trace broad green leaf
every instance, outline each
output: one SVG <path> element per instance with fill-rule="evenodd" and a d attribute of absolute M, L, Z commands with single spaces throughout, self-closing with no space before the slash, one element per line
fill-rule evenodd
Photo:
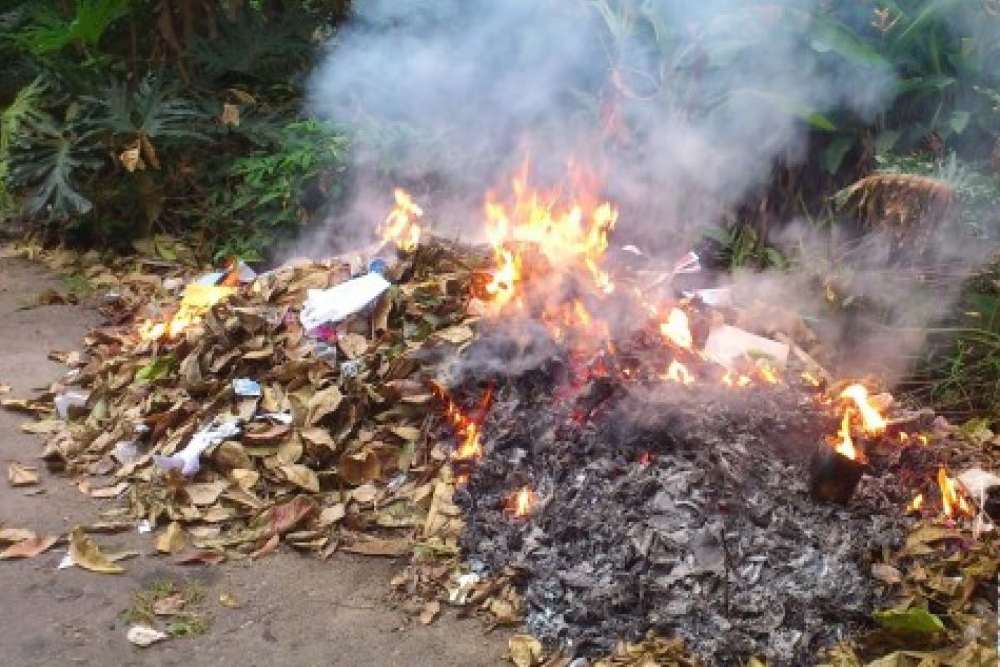
<path fill-rule="evenodd" d="M 939 617 L 920 607 L 913 607 L 904 611 L 891 609 L 875 612 L 874 617 L 877 622 L 888 630 L 923 634 L 941 632 L 945 630 L 944 624 Z"/>

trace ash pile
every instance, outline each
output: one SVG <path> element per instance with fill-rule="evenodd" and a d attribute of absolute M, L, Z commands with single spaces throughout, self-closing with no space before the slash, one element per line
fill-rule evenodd
<path fill-rule="evenodd" d="M 901 540 L 905 520 L 897 508 L 908 492 L 888 470 L 889 464 L 874 459 L 848 506 L 820 502 L 810 496 L 809 458 L 838 421 L 802 386 L 790 381 L 736 392 L 722 384 L 687 385 L 645 373 L 641 353 L 598 356 L 583 369 L 552 343 L 549 356 L 533 353 L 533 368 L 517 368 L 525 351 L 501 335 L 484 334 L 464 355 L 473 360 L 507 345 L 515 376 L 497 374 L 463 390 L 470 397 L 489 385 L 494 401 L 482 426 L 483 457 L 468 468 L 468 481 L 455 496 L 467 516 L 462 545 L 470 565 L 487 574 L 512 565 L 520 571 L 528 628 L 542 639 L 585 656 L 609 649 L 619 637 L 636 637 L 650 630 L 683 637 L 695 651 L 721 664 L 737 663 L 747 655 L 764 655 L 774 664 L 806 664 L 820 648 L 843 638 L 851 628 L 866 623 L 885 591 L 869 574 L 873 556 Z M 632 358 L 631 367 L 622 368 L 620 358 Z"/>

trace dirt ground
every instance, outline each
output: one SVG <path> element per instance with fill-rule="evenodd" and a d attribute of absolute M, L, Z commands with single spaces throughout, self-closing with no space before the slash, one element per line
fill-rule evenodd
<path fill-rule="evenodd" d="M 0 665 L 184 665 L 255 665 L 478 666 L 507 664 L 502 658 L 507 636 L 497 633 L 486 635 L 479 621 L 458 619 L 448 612 L 428 627 L 387 603 L 388 582 L 400 562 L 336 555 L 326 562 L 282 549 L 260 561 L 227 563 L 219 566 L 177 566 L 155 555 L 152 536 L 133 532 L 96 536 L 103 549 L 134 549 L 142 554 L 123 562 L 125 574 L 104 576 L 77 568 L 56 569 L 66 550 L 63 544 L 34 559 L 0 562 Z M 65 369 L 47 359 L 48 351 L 78 349 L 81 336 L 100 318 L 91 308 L 64 305 L 29 307 L 35 294 L 49 287 L 66 289 L 55 276 L 23 260 L 0 258 L 0 384 L 10 384 L 12 397 L 25 397 L 57 378 Z M 37 487 L 10 488 L 5 479 L 8 462 L 36 464 L 41 440 L 18 431 L 24 417 L 0 409 L 0 526 L 28 528 L 46 534 L 66 535 L 73 526 L 96 520 L 101 509 L 115 504 L 83 496 L 71 479 L 51 474 L 40 465 L 42 494 L 30 495 Z M 140 650 L 127 642 L 121 612 L 130 606 L 133 594 L 161 580 L 196 581 L 206 592 L 202 606 L 213 619 L 206 635 L 174 639 Z M 236 597 L 239 608 L 223 607 L 218 600 L 224 592 Z"/>

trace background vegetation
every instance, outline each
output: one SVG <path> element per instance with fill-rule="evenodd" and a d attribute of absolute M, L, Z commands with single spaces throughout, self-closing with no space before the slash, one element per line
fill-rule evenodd
<path fill-rule="evenodd" d="M 321 46 L 351 13 L 350 0 L 0 0 L 0 56 L 5 64 L 0 89 L 0 221 L 8 229 L 38 233 L 53 241 L 127 248 L 133 240 L 161 233 L 184 235 L 206 255 L 264 259 L 269 249 L 335 208 L 349 188 L 351 142 L 390 147 L 398 136 L 419 136 L 419 128 L 368 128 L 358 136 L 302 113 L 304 86 Z M 705 243 L 725 267 L 781 267 L 795 260 L 780 253 L 770 241 L 776 223 L 799 217 L 821 227 L 842 226 L 855 229 L 909 220 L 917 229 L 939 195 L 946 190 L 964 232 L 995 243 L 1000 222 L 1000 0 L 829 0 L 818 13 L 798 16 L 802 39 L 833 66 L 842 61 L 892 69 L 899 81 L 890 107 L 871 121 L 841 109 L 825 114 L 786 106 L 811 132 L 807 159 L 776 165 L 770 186 L 752 195 Z M 686 93 L 720 54 L 704 53 L 683 26 L 672 26 L 653 0 L 582 0 L 606 31 L 609 75 L 578 95 L 582 109 L 597 109 L 610 90 L 623 95 L 634 89 L 616 66 L 616 54 L 641 48 L 656 78 L 657 95 L 644 95 L 650 105 L 687 105 L 690 113 L 709 114 L 731 102 L 724 97 Z M 1000 417 L 1000 290 L 995 269 L 970 280 L 961 309 L 934 334 L 909 386 L 957 413 L 985 409 Z M 924 177 L 903 193 L 878 177 L 852 189 L 850 184 L 883 171 Z M 764 36 L 750 36 L 724 57 L 735 58 Z M 392 175 L 391 162 L 371 165 L 373 173 Z"/>

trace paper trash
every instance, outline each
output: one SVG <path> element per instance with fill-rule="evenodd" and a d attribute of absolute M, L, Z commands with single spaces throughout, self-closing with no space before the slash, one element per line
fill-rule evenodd
<path fill-rule="evenodd" d="M 262 394 L 261 385 L 252 379 L 244 378 L 236 378 L 232 383 L 234 392 L 237 396 L 244 397 L 260 397 Z"/>
<path fill-rule="evenodd" d="M 154 456 L 153 459 L 156 465 L 166 470 L 179 470 L 183 475 L 190 477 L 196 474 L 200 468 L 200 457 L 203 452 L 212 446 L 239 434 L 240 430 L 239 424 L 235 421 L 213 422 L 193 435 L 186 447 L 181 451 L 171 456 Z"/>
<path fill-rule="evenodd" d="M 786 366 L 789 352 L 789 345 L 753 334 L 742 329 L 728 325 L 721 325 L 711 330 L 707 339 L 704 352 L 709 359 L 728 368 L 733 368 L 736 362 L 748 356 L 766 356 L 778 366 L 782 368 Z"/>
<path fill-rule="evenodd" d="M 329 322 L 338 322 L 362 310 L 376 299 L 392 285 L 379 272 L 371 272 L 324 290 L 309 290 L 300 316 L 300 320 L 305 330 L 309 331 Z"/>

